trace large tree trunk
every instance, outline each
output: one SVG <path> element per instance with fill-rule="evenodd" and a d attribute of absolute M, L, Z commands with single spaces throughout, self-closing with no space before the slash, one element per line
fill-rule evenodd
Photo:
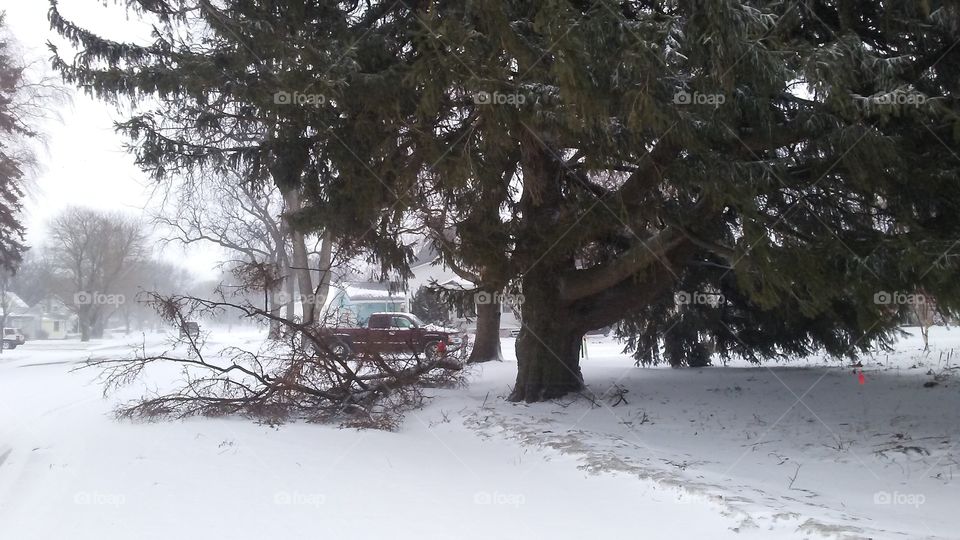
<path fill-rule="evenodd" d="M 562 171 L 554 152 L 548 148 L 545 141 L 528 130 L 521 134 L 522 155 L 521 159 L 524 187 L 520 202 L 523 218 L 519 239 L 521 264 L 528 267 L 521 280 L 523 299 L 520 334 L 516 344 L 518 375 L 510 400 L 531 402 L 552 399 L 583 388 L 583 381 L 579 366 L 579 354 L 582 338 L 587 328 L 574 309 L 561 299 L 559 277 L 575 268 L 575 258 L 557 242 L 556 231 L 562 214 Z M 575 224 L 560 232 L 565 236 Z"/>
<path fill-rule="evenodd" d="M 87 307 L 81 307 L 78 311 L 78 323 L 81 342 L 88 342 L 91 338 L 90 317 L 89 308 Z"/>
<path fill-rule="evenodd" d="M 279 290 L 275 289 L 271 289 L 268 293 L 269 300 L 268 301 L 270 314 L 279 318 L 282 307 L 280 300 Z M 281 329 L 280 323 L 275 320 L 271 320 L 269 324 L 268 337 L 272 339 L 276 339 L 280 337 Z M 292 298 L 288 301 L 292 303 Z"/>
<path fill-rule="evenodd" d="M 317 268 L 319 273 L 318 282 L 312 300 L 314 307 L 314 317 L 317 318 L 321 316 L 329 293 L 332 276 L 332 249 L 333 243 L 332 238 L 332 234 L 329 230 L 325 230 L 321 236 L 321 247 L 317 264 Z"/>
<path fill-rule="evenodd" d="M 579 364 L 579 356 L 584 330 L 573 311 L 559 301 L 554 281 L 548 278 L 552 273 L 542 268 L 523 279 L 524 302 L 522 307 L 521 330 L 516 343 L 516 352 L 518 360 L 518 372 L 515 386 L 508 400 L 532 402 L 556 398 L 583 389 L 583 380 Z"/>
<path fill-rule="evenodd" d="M 477 331 L 474 345 L 467 363 L 477 363 L 502 359 L 502 355 L 499 331 L 500 332 L 501 304 L 496 302 L 477 304 Z M 492 293 L 490 298 L 497 298 Z"/>
<path fill-rule="evenodd" d="M 314 294 L 312 279 L 304 234 L 294 226 L 291 218 L 302 209 L 300 194 L 303 174 L 310 161 L 310 142 L 300 137 L 301 126 L 282 125 L 277 127 L 275 135 L 274 161 L 270 167 L 271 175 L 283 198 L 285 207 L 283 222 L 291 241 L 291 271 L 296 277 L 300 296 Z M 314 306 L 313 302 L 301 301 L 303 324 L 311 324 L 314 320 Z"/>
<path fill-rule="evenodd" d="M 281 219 L 276 235 L 272 238 L 275 245 L 274 259 L 277 266 L 281 271 L 282 282 L 281 283 L 281 288 L 286 295 L 287 301 L 284 307 L 285 311 L 284 317 L 289 321 L 293 321 L 296 314 L 296 284 L 293 275 L 290 270 L 291 266 L 289 249 L 288 251 L 287 242 L 290 237 L 288 230 L 288 223 L 286 219 Z"/>
<path fill-rule="evenodd" d="M 91 326 L 90 331 L 92 337 L 96 339 L 102 339 L 104 335 L 106 321 L 102 319 L 104 318 L 99 316 L 94 318 L 91 322 Z"/>
<path fill-rule="evenodd" d="M 315 320 L 315 303 L 311 299 L 314 292 L 304 234 L 298 230 L 288 221 L 287 228 L 290 233 L 292 248 L 292 272 L 297 278 L 299 294 L 304 298 L 312 301 L 302 301 L 303 323 L 308 324 Z M 283 196 L 286 206 L 285 221 L 290 219 L 290 215 L 298 212 L 301 208 L 300 198 L 298 189 L 283 190 Z"/>
<path fill-rule="evenodd" d="M 295 303 L 296 293 L 294 280 L 289 275 L 283 278 L 283 286 L 288 300 L 285 307 L 285 318 L 290 321 L 294 320 L 295 314 L 295 309 L 296 301 Z"/>

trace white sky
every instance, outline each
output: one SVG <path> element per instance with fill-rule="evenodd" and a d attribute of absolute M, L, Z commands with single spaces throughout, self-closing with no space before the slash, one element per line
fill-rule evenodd
<path fill-rule="evenodd" d="M 24 221 L 28 229 L 27 239 L 30 246 L 42 243 L 48 219 L 66 206 L 75 205 L 122 211 L 146 218 L 144 210 L 155 206 L 160 197 L 153 193 L 155 185 L 134 163 L 133 157 L 124 150 L 125 138 L 114 132 L 113 121 L 124 118 L 116 108 L 90 98 L 72 87 L 73 101 L 57 107 L 61 121 L 48 123 L 41 128 L 47 139 L 46 147 L 40 150 L 41 169 L 28 188 L 29 194 L 24 206 Z M 28 61 L 37 61 L 48 67 L 50 54 L 46 46 L 47 40 L 57 44 L 62 54 L 71 49 L 49 27 L 47 20 L 48 0 L 0 0 L 0 11 L 5 11 L 7 28 L 24 50 Z M 60 11 L 65 17 L 100 35 L 114 39 L 142 41 L 149 38 L 149 27 L 126 16 L 125 9 L 110 0 L 105 8 L 103 0 L 60 0 Z M 200 278 L 216 278 L 215 262 L 225 257 L 219 249 L 209 245 L 191 247 L 188 252 L 172 245 L 159 255 L 166 260 L 189 267 Z"/>

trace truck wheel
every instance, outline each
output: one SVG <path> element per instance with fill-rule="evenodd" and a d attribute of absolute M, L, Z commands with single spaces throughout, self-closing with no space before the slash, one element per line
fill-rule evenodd
<path fill-rule="evenodd" d="M 332 354 L 339 359 L 344 359 L 348 358 L 351 354 L 351 349 L 348 344 L 341 340 L 335 341 L 330 348 Z"/>

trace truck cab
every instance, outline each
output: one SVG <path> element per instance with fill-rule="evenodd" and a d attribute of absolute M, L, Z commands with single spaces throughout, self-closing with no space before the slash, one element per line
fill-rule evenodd
<path fill-rule="evenodd" d="M 371 314 L 364 325 L 358 328 L 339 328 L 331 329 L 334 339 L 331 346 L 335 354 L 347 356 L 351 353 L 368 354 L 405 355 L 423 355 L 429 358 L 435 358 L 439 353 L 440 343 L 443 343 L 448 351 L 456 350 L 465 346 L 467 342 L 466 336 L 458 330 L 442 328 L 426 324 L 413 314 L 398 312 L 385 312 Z"/>

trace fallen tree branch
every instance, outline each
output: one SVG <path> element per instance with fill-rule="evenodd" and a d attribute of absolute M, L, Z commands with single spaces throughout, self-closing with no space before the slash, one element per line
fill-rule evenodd
<path fill-rule="evenodd" d="M 144 344 L 135 350 L 132 359 L 98 358 L 88 360 L 80 369 L 99 368 L 106 393 L 139 380 L 151 366 L 162 364 L 179 366 L 182 379 L 178 385 L 163 391 L 156 390 L 118 408 L 117 415 L 122 418 L 141 419 L 172 417 L 240 415 L 276 423 L 295 417 L 312 421 L 340 421 L 347 425 L 391 429 L 396 427 L 404 412 L 420 405 L 424 399 L 423 388 L 461 385 L 462 358 L 443 356 L 429 359 L 419 354 L 389 356 L 376 354 L 341 357 L 331 350 L 332 343 L 323 323 L 307 324 L 270 313 L 246 303 L 181 296 L 165 297 L 151 292 L 146 299 L 182 336 L 172 342 L 173 351 L 150 352 Z M 277 337 L 267 340 L 256 352 L 228 346 L 210 355 L 204 338 L 185 331 L 189 320 L 221 313 L 231 309 L 245 317 L 278 322 L 286 329 Z"/>

